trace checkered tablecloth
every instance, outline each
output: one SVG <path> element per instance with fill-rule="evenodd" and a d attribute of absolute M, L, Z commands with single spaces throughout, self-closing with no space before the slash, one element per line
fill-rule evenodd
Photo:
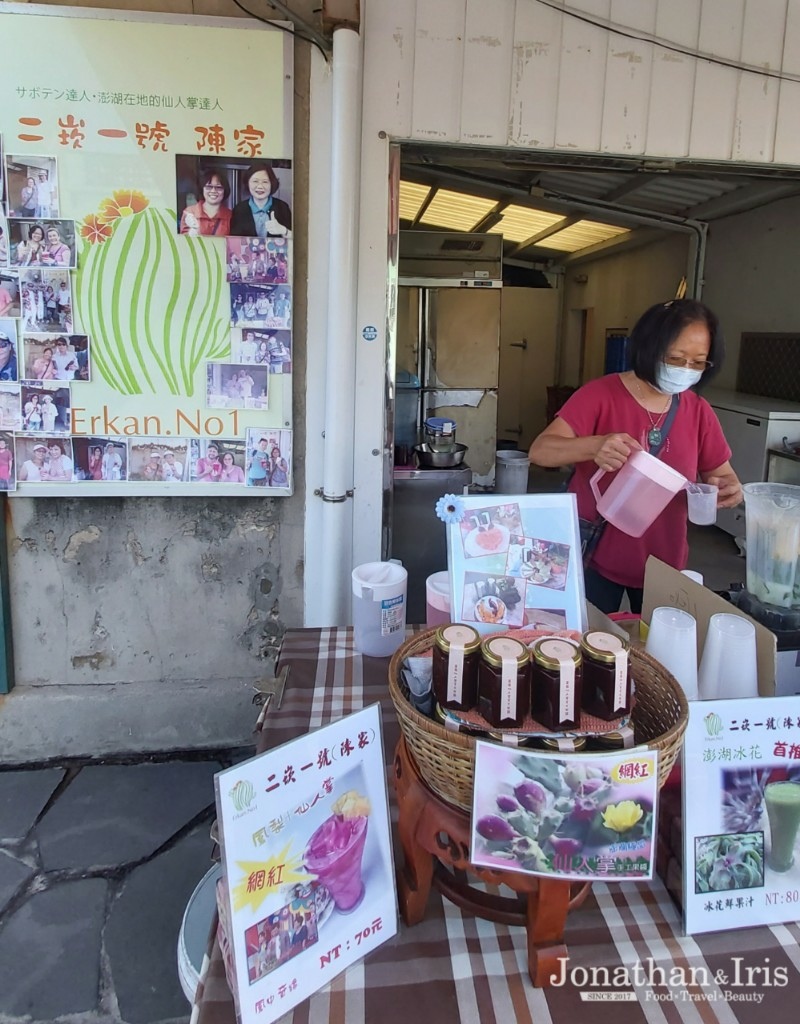
<path fill-rule="evenodd" d="M 425 920 L 411 929 L 401 924 L 397 935 L 281 1019 L 289 1024 L 408 1024 L 408 1019 L 439 1024 L 607 1024 L 780 1024 L 796 1019 L 800 984 L 800 926 L 794 924 L 684 937 L 679 913 L 659 879 L 649 883 L 595 884 L 586 902 L 569 916 L 565 937 L 570 954 L 565 985 L 543 989 L 534 988 L 528 975 L 525 931 L 466 915 L 433 891 Z M 267 716 L 262 740 L 270 748 L 379 700 L 383 708 L 384 748 L 388 765 L 392 760 L 399 729 L 387 685 L 388 659 L 363 658 L 355 652 L 350 628 L 291 630 L 284 637 L 278 667 L 291 666 L 282 708 Z M 234 1009 L 218 944 L 211 945 L 192 1018 L 200 1024 L 235 1024 Z M 748 968 L 760 968 L 754 985 L 744 985 Z M 787 984 L 772 984 L 785 975 Z"/>

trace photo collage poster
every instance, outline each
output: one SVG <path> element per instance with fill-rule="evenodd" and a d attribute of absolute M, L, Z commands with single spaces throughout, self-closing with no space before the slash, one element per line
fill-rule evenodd
<path fill-rule="evenodd" d="M 583 573 L 577 511 L 574 494 L 559 494 L 447 496 L 445 512 L 440 513 L 446 520 L 453 621 L 471 624 L 480 634 L 505 631 L 511 628 L 584 630 L 586 625 Z"/>
<path fill-rule="evenodd" d="M 0 28 L 8 50 L 3 72 L 12 84 L 0 120 L 0 490 L 29 494 L 160 493 L 292 494 L 293 259 L 292 40 L 270 26 L 219 27 L 126 21 L 127 45 L 119 48 L 117 20 L 51 17 L 16 11 L 0 13 Z M 65 55 L 70 88 L 32 80 L 24 50 L 31 37 Z M 264 68 L 257 95 L 236 86 L 241 63 Z M 144 51 L 154 56 L 144 91 L 139 56 Z M 177 69 L 169 54 L 189 51 L 198 59 Z M 79 57 L 89 50 L 98 56 L 90 70 Z"/>

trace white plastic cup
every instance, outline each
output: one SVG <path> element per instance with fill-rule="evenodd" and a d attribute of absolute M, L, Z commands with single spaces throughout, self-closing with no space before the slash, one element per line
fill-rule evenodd
<path fill-rule="evenodd" d="M 444 570 L 430 575 L 426 580 L 426 624 L 430 629 L 451 622 L 450 579 L 448 570 Z"/>
<path fill-rule="evenodd" d="M 686 569 L 681 571 L 681 574 L 702 586 L 704 583 L 704 578 L 703 574 L 693 570 Z"/>
<path fill-rule="evenodd" d="M 696 619 L 688 613 L 671 607 L 663 606 L 653 610 L 645 651 L 662 664 L 676 679 L 684 691 L 687 700 L 696 700 L 698 696 L 698 675 Z"/>
<path fill-rule="evenodd" d="M 527 453 L 514 450 L 496 450 L 496 459 L 495 493 L 504 494 L 526 494 L 528 489 L 529 460 Z"/>
<path fill-rule="evenodd" d="M 356 567 L 352 573 L 354 643 L 357 651 L 364 655 L 376 657 L 390 657 L 405 639 L 407 580 L 407 570 L 398 562 L 370 562 Z"/>
<path fill-rule="evenodd" d="M 717 613 L 710 617 L 698 678 L 700 699 L 758 697 L 758 690 L 755 628 L 753 623 L 743 617 L 727 613 Z"/>
<path fill-rule="evenodd" d="M 687 495 L 688 517 L 689 521 L 696 525 L 712 525 L 716 522 L 717 510 L 718 486 L 702 483 L 692 483 L 687 489 Z"/>

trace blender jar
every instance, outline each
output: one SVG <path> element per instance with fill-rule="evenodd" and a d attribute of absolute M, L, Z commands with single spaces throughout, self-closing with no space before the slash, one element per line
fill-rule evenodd
<path fill-rule="evenodd" d="M 771 483 L 748 483 L 743 486 L 746 516 L 746 582 L 748 592 L 763 602 L 785 608 L 800 607 L 800 486 Z"/>

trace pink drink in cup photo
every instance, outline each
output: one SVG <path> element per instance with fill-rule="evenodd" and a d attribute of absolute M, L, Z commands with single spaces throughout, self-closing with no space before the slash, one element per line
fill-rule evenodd
<path fill-rule="evenodd" d="M 332 805 L 334 813 L 319 826 L 309 839 L 304 856 L 305 867 L 328 889 L 338 910 L 345 913 L 352 911 L 359 905 L 364 894 L 364 886 L 362 874 L 362 860 L 366 839 L 370 805 L 366 798 L 351 789 Z"/>

